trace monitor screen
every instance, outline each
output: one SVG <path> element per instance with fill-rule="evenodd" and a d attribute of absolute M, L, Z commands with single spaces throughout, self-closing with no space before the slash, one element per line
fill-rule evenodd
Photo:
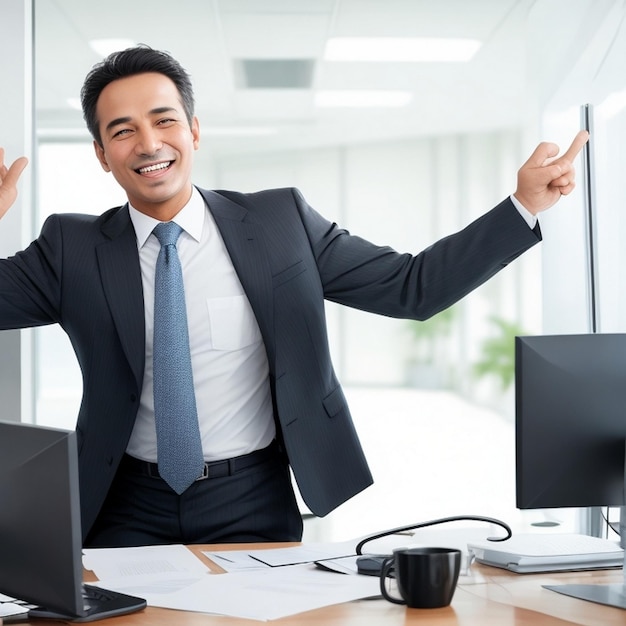
<path fill-rule="evenodd" d="M 65 614 L 76 615 L 82 612 L 83 603 L 82 598 L 81 526 L 79 502 L 79 483 L 75 433 L 14 422 L 0 422 L 0 592 Z"/>
<path fill-rule="evenodd" d="M 523 337 L 517 337 L 515 346 L 516 388 L 516 486 L 517 506 L 521 509 L 568 507 L 620 506 L 625 504 L 624 487 L 626 427 L 626 334 L 585 334 Z"/>

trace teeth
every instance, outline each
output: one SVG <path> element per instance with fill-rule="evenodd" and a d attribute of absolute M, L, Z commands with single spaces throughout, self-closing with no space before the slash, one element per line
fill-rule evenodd
<path fill-rule="evenodd" d="M 163 169 L 165 169 L 169 166 L 171 162 L 162 162 L 164 163 L 160 163 L 142 168 L 141 167 L 138 171 L 141 173 L 146 173 L 155 171 Z"/>

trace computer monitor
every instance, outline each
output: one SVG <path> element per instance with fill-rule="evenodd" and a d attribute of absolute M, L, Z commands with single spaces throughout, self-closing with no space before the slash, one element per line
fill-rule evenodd
<path fill-rule="evenodd" d="M 525 337 L 516 337 L 516 414 L 517 506 L 522 509 L 562 507 L 614 506 L 626 504 L 624 493 L 624 471 L 626 436 L 626 334 L 586 334 Z"/>
<path fill-rule="evenodd" d="M 622 513 L 621 526 L 626 522 L 623 518 L 625 498 L 626 394 L 626 334 L 588 334 L 515 337 L 516 439 L 516 486 L 517 508 L 524 509 L 571 507 L 620 506 Z M 570 595 L 626 608 L 625 586 L 584 585 L 582 590 L 566 585 L 567 589 L 554 589 Z"/>
<path fill-rule="evenodd" d="M 30 614 L 35 617 L 63 618 L 69 621 L 84 622 L 138 610 L 146 606 L 145 600 L 111 592 L 102 593 L 81 583 L 83 579 L 78 466 L 76 438 L 75 432 L 15 422 L 0 422 L 0 592 L 37 606 Z M 85 595 L 96 597 L 86 602 Z"/>

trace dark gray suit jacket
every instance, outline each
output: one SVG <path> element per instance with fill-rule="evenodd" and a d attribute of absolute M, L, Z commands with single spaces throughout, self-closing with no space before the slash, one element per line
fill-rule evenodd
<path fill-rule="evenodd" d="M 372 478 L 356 434 L 346 401 L 330 360 L 323 299 L 388 316 L 423 320 L 454 303 L 540 240 L 539 229 L 531 230 L 508 199 L 458 233 L 442 240 L 415 256 L 376 246 L 333 225 L 308 206 L 297 190 L 284 189 L 245 194 L 223 191 L 201 191 L 213 215 L 257 319 L 266 348 L 277 424 L 303 498 L 313 513 L 322 516 L 372 483 Z M 138 407 L 144 368 L 144 309 L 137 245 L 127 206 L 111 209 L 99 217 L 69 214 L 51 216 L 45 223 L 39 236 L 26 250 L 0 262 L 0 329 L 59 323 L 68 334 L 83 372 L 83 396 L 76 426 L 79 448 L 83 536 L 87 535 L 99 511 L 129 439 Z"/>

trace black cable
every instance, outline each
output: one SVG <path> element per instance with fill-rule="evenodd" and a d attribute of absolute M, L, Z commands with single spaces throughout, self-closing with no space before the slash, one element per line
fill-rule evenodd
<path fill-rule="evenodd" d="M 497 525 L 503 528 L 508 534 L 504 537 L 488 537 L 487 540 L 497 542 L 508 540 L 512 536 L 512 532 L 509 526 L 505 523 L 498 519 L 480 516 L 466 515 L 461 515 L 437 519 L 392 529 L 380 532 L 363 539 L 357 544 L 356 549 L 357 555 L 361 555 L 363 546 L 367 543 L 376 539 L 410 530 L 421 528 L 429 526 L 456 521 L 480 521 Z"/>
<path fill-rule="evenodd" d="M 609 518 L 610 516 L 610 507 L 606 506 L 606 516 L 603 512 L 601 515 L 606 525 L 606 538 L 608 538 L 609 533 L 611 529 L 621 540 L 620 526 L 620 522 L 611 522 Z"/>

